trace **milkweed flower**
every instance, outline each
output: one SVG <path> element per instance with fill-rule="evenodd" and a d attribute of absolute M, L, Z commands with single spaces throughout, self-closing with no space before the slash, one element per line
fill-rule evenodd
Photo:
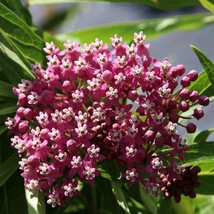
<path fill-rule="evenodd" d="M 18 86 L 13 88 L 13 92 L 18 96 L 18 109 L 14 118 L 8 118 L 5 123 L 13 135 L 11 139 L 13 147 L 18 150 L 21 159 L 19 163 L 26 186 L 30 191 L 40 190 L 44 192 L 48 198 L 47 203 L 53 206 L 62 205 L 72 197 L 78 194 L 77 186 L 79 181 L 86 182 L 93 185 L 96 177 L 101 175 L 102 162 L 116 162 L 121 171 L 121 178 L 127 181 L 131 185 L 136 182 L 142 183 L 148 191 L 156 195 L 161 191 L 168 197 L 173 196 L 172 190 L 167 189 L 165 178 L 175 186 L 174 180 L 182 180 L 184 172 L 182 168 L 182 162 L 184 158 L 184 154 L 188 149 L 188 142 L 179 135 L 177 128 L 182 127 L 189 133 L 195 133 L 196 125 L 188 121 L 194 118 L 198 120 L 203 117 L 204 113 L 201 107 L 194 108 L 195 104 L 205 106 L 209 104 L 209 99 L 205 96 L 200 96 L 197 91 L 190 91 L 187 87 L 199 77 L 195 69 L 185 75 L 185 69 L 183 65 L 172 66 L 167 59 L 160 61 L 150 56 L 149 45 L 145 43 L 146 36 L 142 32 L 134 34 L 133 44 L 129 45 L 123 42 L 121 37 L 115 36 L 111 38 L 112 48 L 98 39 L 88 45 L 81 45 L 70 41 L 64 44 L 64 50 L 60 50 L 53 42 L 47 43 L 44 49 L 48 61 L 46 69 L 37 63 L 32 66 L 32 71 L 36 76 L 33 81 L 23 80 Z M 187 111 L 192 108 L 192 115 L 185 117 L 181 114 Z M 195 195 L 191 191 L 191 196 Z M 180 196 L 176 196 L 177 201 Z"/>

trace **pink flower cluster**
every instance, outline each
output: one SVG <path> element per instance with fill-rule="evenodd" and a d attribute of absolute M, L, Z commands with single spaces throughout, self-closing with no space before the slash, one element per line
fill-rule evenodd
<path fill-rule="evenodd" d="M 140 182 L 151 192 L 157 195 L 165 183 L 160 179 L 160 174 L 167 174 L 169 180 L 181 178 L 183 155 L 188 148 L 187 143 L 177 132 L 177 126 L 184 127 L 189 134 L 195 132 L 196 126 L 192 123 L 185 125 L 181 124 L 181 120 L 194 118 L 199 119 L 204 115 L 202 108 L 195 108 L 191 117 L 183 117 L 181 114 L 197 103 L 204 106 L 209 105 L 209 99 L 205 96 L 199 96 L 198 91 L 190 91 L 186 88 L 199 77 L 197 72 L 193 70 L 183 77 L 185 69 L 182 65 L 172 66 L 167 59 L 160 61 L 151 57 L 148 50 L 149 45 L 144 42 L 146 37 L 142 32 L 134 34 L 133 44 L 129 45 L 122 42 L 122 38 L 116 35 L 111 39 L 112 49 L 97 38 L 94 43 L 81 45 L 69 41 L 63 45 L 65 50 L 61 51 L 54 43 L 46 43 L 44 50 L 47 54 L 48 66 L 45 70 L 37 63 L 32 66 L 32 71 L 36 76 L 35 81 L 23 80 L 13 91 L 18 97 L 18 103 L 19 107 L 14 118 L 8 118 L 5 123 L 13 134 L 12 143 L 22 159 L 19 163 L 25 182 L 25 186 L 32 191 L 38 189 L 46 193 L 48 198 L 47 202 L 53 206 L 62 205 L 74 195 L 78 194 L 77 188 L 79 180 L 93 184 L 96 176 L 100 176 L 103 162 L 116 161 L 121 170 L 122 178 L 131 183 Z M 181 88 L 175 93 L 180 78 Z"/>

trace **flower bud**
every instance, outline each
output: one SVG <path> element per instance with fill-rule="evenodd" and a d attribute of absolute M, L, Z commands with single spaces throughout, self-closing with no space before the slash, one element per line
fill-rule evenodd
<path fill-rule="evenodd" d="M 188 110 L 189 108 L 189 104 L 187 102 L 183 101 L 182 101 L 179 107 L 180 110 L 184 112 Z"/>
<path fill-rule="evenodd" d="M 196 102 L 194 101 L 198 100 L 199 96 L 199 93 L 196 91 L 192 91 L 189 97 L 189 100 L 192 102 Z"/>
<path fill-rule="evenodd" d="M 20 93 L 18 96 L 18 100 L 17 104 L 20 105 L 24 106 L 25 104 L 26 106 L 27 101 L 27 97 L 24 93 Z"/>
<path fill-rule="evenodd" d="M 210 101 L 208 97 L 204 95 L 202 96 L 200 96 L 199 99 L 199 104 L 203 106 L 207 106 L 208 105 Z"/>
<path fill-rule="evenodd" d="M 201 108 L 196 108 L 194 111 L 193 115 L 197 120 L 201 119 L 204 115 L 203 109 Z"/>
<path fill-rule="evenodd" d="M 189 77 L 185 76 L 181 79 L 181 85 L 184 87 L 188 87 L 190 85 L 190 81 Z"/>
<path fill-rule="evenodd" d="M 187 132 L 190 133 L 195 133 L 196 129 L 197 128 L 195 124 L 191 123 L 189 123 L 186 127 Z"/>
<path fill-rule="evenodd" d="M 28 121 L 23 121 L 19 123 L 18 127 L 20 132 L 24 133 L 28 131 L 29 128 Z"/>
<path fill-rule="evenodd" d="M 22 117 L 20 118 L 24 117 L 24 114 L 23 113 L 25 109 L 24 107 L 19 107 L 17 110 L 16 114 L 20 117 Z"/>
<path fill-rule="evenodd" d="M 111 71 L 107 70 L 103 72 L 102 77 L 104 81 L 108 83 L 111 82 L 112 78 L 113 80 L 113 75 Z"/>
<path fill-rule="evenodd" d="M 23 113 L 23 114 L 25 118 L 25 119 L 29 120 L 33 118 L 34 114 L 32 110 L 33 109 L 27 108 L 26 108 Z"/>
<path fill-rule="evenodd" d="M 190 81 L 196 81 L 198 77 L 198 72 L 194 70 L 190 71 L 187 75 L 188 78 L 189 76 Z"/>
<path fill-rule="evenodd" d="M 181 98 L 185 100 L 189 99 L 190 91 L 187 89 L 182 89 L 179 95 L 180 95 Z"/>

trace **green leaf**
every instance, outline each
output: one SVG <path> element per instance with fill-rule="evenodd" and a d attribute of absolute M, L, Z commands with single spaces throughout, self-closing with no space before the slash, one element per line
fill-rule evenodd
<path fill-rule="evenodd" d="M 207 161 L 214 161 L 214 142 L 199 142 L 201 143 L 196 143 L 192 144 L 189 146 L 189 150 L 185 152 L 185 165 L 198 165 L 199 163 L 203 163 Z"/>
<path fill-rule="evenodd" d="M 199 4 L 198 0 L 184 0 L 186 1 L 180 0 L 132 0 L 131 3 L 142 3 L 146 5 L 152 6 L 157 8 L 166 9 L 174 9 L 192 5 L 197 5 Z M 62 1 L 54 0 L 29 0 L 29 4 L 33 5 L 34 4 L 45 4 L 64 3 L 70 3 L 77 2 L 75 3 L 86 2 L 102 2 L 121 3 L 126 2 L 130 3 L 130 1 L 128 0 L 60 0 Z"/>
<path fill-rule="evenodd" d="M 161 214 L 165 213 L 170 214 L 172 213 L 172 206 L 171 199 L 168 199 L 162 196 L 158 202 L 157 207 L 157 214 Z"/>
<path fill-rule="evenodd" d="M 208 137 L 214 132 L 214 128 L 206 130 L 205 130 L 201 132 L 195 137 L 194 141 L 199 143 L 203 143 L 203 142 L 207 141 Z"/>
<path fill-rule="evenodd" d="M 20 1 L 22 0 L 1 0 L 2 3 L 11 10 L 18 16 L 22 19 L 28 24 L 31 25 L 32 23 L 32 18 L 30 13 L 28 9 L 26 8 L 28 7 L 23 6 L 22 2 Z"/>
<path fill-rule="evenodd" d="M 214 193 L 214 175 L 199 175 L 199 179 L 201 183 L 201 185 L 197 188 L 195 190 L 196 193 L 200 194 L 209 195 L 213 195 Z"/>
<path fill-rule="evenodd" d="M 204 93 L 202 92 L 205 92 L 211 85 L 211 83 L 207 74 L 204 70 L 203 72 L 200 73 L 197 80 L 193 82 L 192 83 L 192 84 L 187 88 L 191 91 L 195 90 L 199 92 L 200 95 Z"/>
<path fill-rule="evenodd" d="M 139 186 L 140 196 L 142 202 L 145 207 L 150 213 L 155 214 L 157 213 L 157 203 L 155 199 L 154 195 L 150 194 L 152 193 L 147 193 L 144 186 L 140 184 Z"/>
<path fill-rule="evenodd" d="M 28 208 L 28 214 L 44 214 L 46 213 L 45 208 L 45 204 L 44 197 L 43 193 L 38 190 L 35 191 L 35 193 L 30 192 L 29 190 L 25 188 L 25 192 Z"/>
<path fill-rule="evenodd" d="M 1 125 L 0 128 L 0 135 L 2 135 L 7 129 L 7 127 L 5 125 Z"/>
<path fill-rule="evenodd" d="M 26 70 L 6 55 L 1 52 L 0 53 L 0 70 L 1 80 L 6 81 L 4 82 L 9 82 L 13 85 L 16 85 L 21 82 L 21 79 L 33 79 L 33 77 L 34 77 L 32 73 Z"/>
<path fill-rule="evenodd" d="M 0 106 L 0 116 L 7 115 L 14 113 L 16 111 L 17 107 L 16 103 L 10 102 L 2 104 Z"/>
<path fill-rule="evenodd" d="M 2 4 L 1 2 L 0 5 L 0 32 L 3 36 L 8 42 L 10 44 L 26 59 L 31 63 L 32 62 L 37 62 L 41 64 L 45 62 L 44 52 L 43 51 L 44 43 L 40 37 L 36 35 L 28 25 L 20 18 L 13 12 Z"/>
<path fill-rule="evenodd" d="M 202 5 L 204 7 L 209 10 L 213 13 L 214 13 L 214 4 L 207 0 L 199 0 L 199 1 Z"/>
<path fill-rule="evenodd" d="M 11 156 L 4 162 L 0 165 L 0 188 L 16 170 L 18 167 L 18 163 L 17 165 L 19 158 L 16 152 Z"/>
<path fill-rule="evenodd" d="M 211 83 L 214 90 L 214 65 L 210 59 L 208 59 L 208 57 L 200 50 L 196 47 L 195 46 L 191 46 L 191 47 L 197 56 L 203 67 L 204 67 L 205 71 L 206 72 Z"/>
<path fill-rule="evenodd" d="M 13 86 L 7 83 L 0 80 L 0 97 L 3 97 L 1 96 L 14 99 L 18 99 L 17 98 L 13 92 L 12 91 Z"/>
<path fill-rule="evenodd" d="M 16 170 L 16 171 L 7 181 L 0 189 L 0 202 L 1 200 L 0 207 L 0 213 L 3 214 L 29 214 L 27 211 L 27 206 L 24 191 L 24 185 L 23 178 L 21 178 L 21 177 L 18 170 Z"/>
<path fill-rule="evenodd" d="M 129 211 L 128 205 L 126 201 L 125 197 L 121 188 L 117 181 L 115 181 L 111 180 L 112 190 L 114 194 L 119 205 L 124 209 L 125 213 L 130 214 L 130 209 Z"/>
<path fill-rule="evenodd" d="M 136 32 L 143 31 L 149 40 L 156 38 L 161 35 L 170 32 L 174 31 L 191 30 L 195 30 L 204 27 L 209 24 L 214 22 L 214 16 L 209 16 L 202 14 L 193 14 L 195 15 L 190 15 L 176 16 L 168 18 L 158 19 L 154 19 L 142 20 L 133 22 L 125 23 L 120 23 L 95 27 L 77 31 L 66 34 L 60 35 L 57 37 L 65 41 L 69 39 L 75 40 L 81 43 L 91 43 L 96 38 L 98 38 L 109 44 L 110 44 L 110 37 L 112 37 L 116 34 L 123 37 L 123 41 L 129 43 L 133 37 L 133 33 Z"/>
<path fill-rule="evenodd" d="M 189 214 L 196 214 L 193 209 L 192 204 L 186 199 L 190 199 L 187 197 L 182 197 L 182 198 L 181 202 L 178 203 L 173 200 L 171 200 L 172 213 L 175 214 L 182 214 L 180 213 Z"/>

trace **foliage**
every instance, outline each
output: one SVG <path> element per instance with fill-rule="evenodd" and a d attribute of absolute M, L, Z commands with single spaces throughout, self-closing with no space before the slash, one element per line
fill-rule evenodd
<path fill-rule="evenodd" d="M 214 177 L 214 142 L 209 142 L 208 137 L 214 132 L 213 127 L 199 133 L 193 138 L 189 138 L 189 145 L 190 149 L 186 154 L 185 166 L 194 165 L 199 165 L 201 169 L 200 176 L 201 186 L 196 190 L 199 194 L 194 201 L 183 197 L 180 206 L 169 200 L 160 197 L 156 198 L 147 193 L 141 185 L 135 185 L 130 188 L 118 182 L 115 178 L 113 174 L 108 174 L 109 170 L 102 169 L 102 178 L 96 181 L 96 185 L 92 188 L 85 184 L 81 186 L 83 194 L 70 202 L 65 207 L 59 208 L 51 208 L 43 202 L 43 197 L 40 192 L 36 192 L 33 196 L 24 191 L 23 181 L 19 174 L 17 163 L 19 159 L 10 146 L 4 123 L 6 117 L 13 115 L 17 108 L 16 104 L 17 100 L 12 91 L 13 86 L 15 86 L 23 79 L 33 79 L 34 77 L 30 70 L 31 63 L 38 62 L 45 66 L 46 60 L 43 50 L 45 41 L 54 41 L 58 46 L 62 47 L 63 41 L 68 39 L 73 39 L 82 43 L 91 41 L 97 37 L 107 42 L 107 38 L 116 34 L 122 36 L 126 42 L 130 43 L 132 38 L 133 32 L 143 30 L 149 39 L 156 38 L 162 35 L 173 31 L 186 30 L 195 30 L 214 23 L 214 19 L 213 15 L 207 14 L 198 14 L 172 17 L 165 19 L 139 20 L 141 21 L 126 23 L 118 23 L 111 25 L 99 26 L 65 34 L 57 35 L 57 38 L 49 33 L 32 27 L 32 19 L 28 7 L 22 4 L 20 0 L 2 0 L 0 3 L 0 140 L 0 213 L 10 214 L 21 213 L 26 213 L 30 214 L 39 213 L 51 213 L 55 214 L 64 213 L 100 213 L 104 214 L 117 213 L 146 213 L 150 214 L 173 213 L 198 213 L 202 214 L 211 213 L 213 209 L 214 185 L 213 181 Z M 188 87 L 191 89 L 199 91 L 201 95 L 206 93 L 212 101 L 214 97 L 214 64 L 202 51 L 195 47 L 191 46 L 205 70 L 200 74 L 198 80 Z M 214 12 L 213 0 L 188 0 L 184 1 L 180 0 L 136 0 L 132 3 L 140 3 L 158 8 L 169 10 L 192 5 L 199 5 L 201 4 L 212 12 Z M 80 2 L 72 0 L 28 0 L 28 4 L 43 4 L 69 2 Z M 128 1 L 119 0 L 115 1 L 107 0 L 103 0 L 103 2 L 119 3 Z M 185 112 L 184 116 L 188 115 L 192 109 L 190 108 L 189 112 Z M 83 1 L 81 2 L 99 2 L 98 0 L 94 1 Z"/>

